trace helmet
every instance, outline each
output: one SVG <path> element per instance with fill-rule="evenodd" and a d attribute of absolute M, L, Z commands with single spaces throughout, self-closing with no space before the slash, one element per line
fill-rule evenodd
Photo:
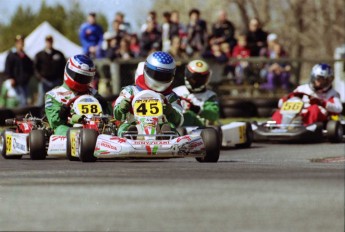
<path fill-rule="evenodd" d="M 211 72 L 207 63 L 201 60 L 195 60 L 190 62 L 189 62 L 185 70 L 185 84 L 188 89 L 193 92 L 199 92 L 203 91 L 206 87 L 206 86 L 209 81 L 211 74 Z"/>
<path fill-rule="evenodd" d="M 144 72 L 145 84 L 151 89 L 160 92 L 164 91 L 171 86 L 174 78 L 176 67 L 175 61 L 172 56 L 165 52 L 159 51 L 153 53 L 148 56 L 144 65 Z"/>
<path fill-rule="evenodd" d="M 316 91 L 325 91 L 329 89 L 332 84 L 334 78 L 332 69 L 330 65 L 322 63 L 318 64 L 316 64 L 312 69 L 310 79 L 310 84 L 312 89 Z"/>
<path fill-rule="evenodd" d="M 74 91 L 80 92 L 84 92 L 88 90 L 89 86 L 89 85 L 92 81 L 95 75 L 96 70 L 93 62 L 88 56 L 82 55 L 75 55 L 68 60 L 65 67 L 64 80 L 67 86 L 68 86 Z"/>

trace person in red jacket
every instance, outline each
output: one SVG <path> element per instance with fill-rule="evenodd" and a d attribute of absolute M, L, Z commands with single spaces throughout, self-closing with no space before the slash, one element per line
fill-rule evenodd
<path fill-rule="evenodd" d="M 330 115 L 336 115 L 341 113 L 343 108 L 341 102 L 339 93 L 332 87 L 332 83 L 334 78 L 333 73 L 331 66 L 327 64 L 322 63 L 320 64 L 316 64 L 312 69 L 309 83 L 298 86 L 289 96 L 284 97 L 279 100 L 278 107 L 280 108 L 287 99 L 292 96 L 301 96 L 304 103 L 304 109 L 302 109 L 301 114 L 304 125 L 308 125 L 317 122 L 326 122 L 329 118 Z M 272 117 L 278 124 L 281 123 L 282 117 L 279 110 L 277 110 Z"/>
<path fill-rule="evenodd" d="M 232 57 L 237 58 L 246 58 L 250 57 L 250 50 L 248 46 L 247 45 L 247 37 L 244 35 L 239 35 L 238 38 L 238 42 L 236 46 L 234 48 L 232 53 Z M 240 61 L 235 63 L 235 67 L 234 69 L 236 82 L 237 84 L 241 84 L 244 82 L 249 70 L 249 65 L 248 61 Z"/>

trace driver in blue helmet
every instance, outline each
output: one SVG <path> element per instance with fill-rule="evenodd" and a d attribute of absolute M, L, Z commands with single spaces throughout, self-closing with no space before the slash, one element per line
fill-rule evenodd
<path fill-rule="evenodd" d="M 103 114 L 111 114 L 111 107 L 103 97 L 90 85 L 94 78 L 96 71 L 94 63 L 88 56 L 82 55 L 75 55 L 68 60 L 65 66 L 64 77 L 64 83 L 60 86 L 57 87 L 46 93 L 45 98 L 45 112 L 49 123 L 56 135 L 66 135 L 68 130 L 72 125 L 72 123 L 80 121 L 81 117 L 80 115 L 73 115 L 72 119 L 69 118 L 71 108 L 67 105 L 69 101 L 77 96 L 87 94 L 94 96 L 99 102 L 102 107 Z"/>
<path fill-rule="evenodd" d="M 163 113 L 165 116 L 165 123 L 162 124 L 160 128 L 162 132 L 166 130 L 171 130 L 183 124 L 183 118 L 182 107 L 178 96 L 173 92 L 172 88 L 176 67 L 175 61 L 172 56 L 165 52 L 157 51 L 152 53 L 147 57 L 142 70 L 138 73 L 136 75 L 135 85 L 130 85 L 123 88 L 114 104 L 114 118 L 123 122 L 118 130 L 118 135 L 121 136 L 124 131 L 129 131 L 136 130 L 134 118 L 131 109 L 132 108 L 131 101 L 136 94 L 143 90 L 151 90 L 161 94 L 165 103 L 163 106 Z"/>

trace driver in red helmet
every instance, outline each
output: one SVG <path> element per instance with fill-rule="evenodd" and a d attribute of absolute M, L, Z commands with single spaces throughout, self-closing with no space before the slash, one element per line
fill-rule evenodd
<path fill-rule="evenodd" d="M 50 125 L 54 130 L 54 134 L 59 135 L 66 135 L 67 131 L 71 126 L 73 122 L 77 122 L 81 119 L 79 115 L 75 115 L 71 120 L 69 119 L 70 113 L 70 107 L 66 105 L 69 101 L 77 96 L 87 94 L 92 95 L 100 102 L 104 114 L 111 114 L 111 108 L 107 102 L 102 96 L 98 94 L 97 90 L 91 87 L 90 85 L 95 75 L 96 71 L 94 63 L 88 56 L 82 55 L 75 55 L 68 60 L 65 66 L 64 77 L 64 83 L 60 86 L 57 87 L 46 93 L 45 100 L 45 112 Z"/>

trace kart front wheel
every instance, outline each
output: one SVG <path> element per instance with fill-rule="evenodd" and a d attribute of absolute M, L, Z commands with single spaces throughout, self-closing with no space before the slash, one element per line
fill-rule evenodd
<path fill-rule="evenodd" d="M 67 132 L 66 141 L 67 139 L 66 146 L 67 146 L 66 149 L 66 155 L 68 159 L 68 160 L 73 161 L 78 161 L 80 160 L 79 157 L 72 156 L 72 143 L 73 142 L 74 144 L 73 146 L 75 146 L 76 141 L 75 141 L 71 141 L 72 137 L 71 139 L 71 132 L 74 130 L 80 130 L 80 128 L 69 128 Z M 78 151 L 73 151 L 76 152 Z M 75 139 L 74 137 L 73 139 Z M 75 149 L 74 147 L 73 149 Z"/>
<path fill-rule="evenodd" d="M 326 127 L 327 132 L 327 136 L 330 142 L 334 143 L 338 143 L 342 142 L 343 136 L 343 132 L 344 134 L 343 128 L 340 122 L 338 121 L 328 121 Z"/>
<path fill-rule="evenodd" d="M 220 150 L 220 145 L 219 147 L 220 142 L 219 139 L 219 135 L 216 129 L 212 128 L 204 128 L 206 129 L 202 129 L 201 136 L 203 140 L 205 147 L 206 151 L 206 155 L 205 156 L 200 158 L 196 158 L 197 161 L 202 162 L 217 162 L 219 158 Z"/>
<path fill-rule="evenodd" d="M 10 130 L 6 130 L 2 132 L 1 131 L 0 140 L 0 150 L 1 154 L 4 159 L 21 159 L 22 157 L 22 155 L 6 155 L 8 147 L 6 146 L 10 145 L 11 147 L 12 142 L 11 138 L 6 136 L 6 131 L 12 131 Z M 6 140 L 9 139 L 8 141 Z"/>
<path fill-rule="evenodd" d="M 45 159 L 47 155 L 46 146 L 46 140 L 45 131 L 43 130 L 32 130 L 29 135 L 29 140 L 30 152 L 29 152 L 31 160 L 41 160 Z"/>
<path fill-rule="evenodd" d="M 82 162 L 94 162 L 98 159 L 94 156 L 94 151 L 98 135 L 98 132 L 92 129 L 82 129 L 79 136 L 80 142 L 79 153 L 79 157 Z"/>

